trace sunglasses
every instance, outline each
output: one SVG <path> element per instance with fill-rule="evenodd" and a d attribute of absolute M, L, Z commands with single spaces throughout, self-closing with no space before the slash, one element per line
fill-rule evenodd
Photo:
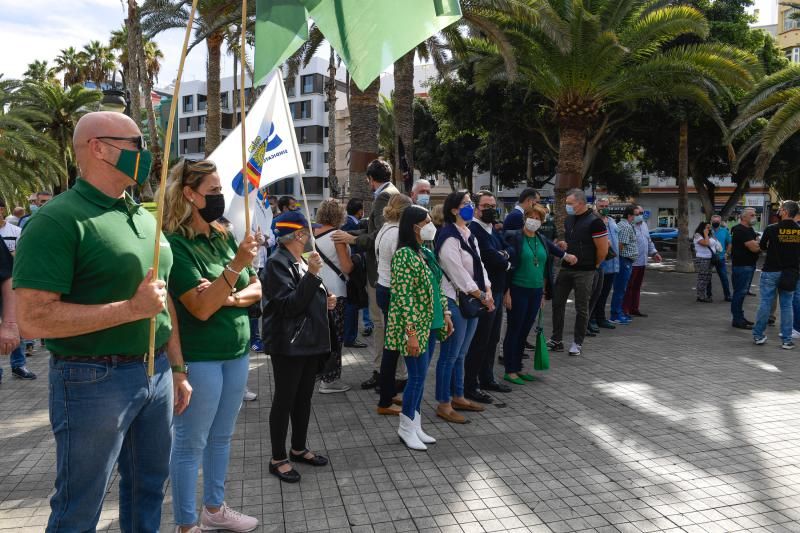
<path fill-rule="evenodd" d="M 198 160 L 195 160 L 184 158 L 184 162 L 183 164 L 181 182 L 185 184 L 190 165 L 194 164 L 198 162 Z"/>
<path fill-rule="evenodd" d="M 103 140 L 104 139 L 109 140 L 113 140 L 126 141 L 132 143 L 136 145 L 139 151 L 145 150 L 147 146 L 144 137 L 140 135 L 140 136 L 127 137 L 109 136 L 98 136 L 93 139 Z"/>

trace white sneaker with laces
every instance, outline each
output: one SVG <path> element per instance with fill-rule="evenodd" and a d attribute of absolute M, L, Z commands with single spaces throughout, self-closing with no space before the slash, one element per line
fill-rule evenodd
<path fill-rule="evenodd" d="M 794 339 L 800 339 L 800 332 L 794 329 L 792 329 L 792 333 L 791 338 Z"/>
<path fill-rule="evenodd" d="M 209 512 L 207 508 L 203 507 L 200 519 L 200 529 L 204 531 L 215 530 L 229 530 L 234 532 L 241 533 L 252 531 L 258 526 L 258 520 L 253 517 L 245 515 L 228 507 L 224 501 L 218 512 L 213 514 Z"/>
<path fill-rule="evenodd" d="M 340 380 L 336 380 L 329 383 L 324 382 L 320 382 L 319 389 L 319 393 L 323 394 L 340 393 L 349 391 L 351 387 Z"/>
<path fill-rule="evenodd" d="M 255 401 L 257 398 L 257 393 L 252 392 L 248 389 L 247 388 L 242 399 L 245 401 Z"/>
<path fill-rule="evenodd" d="M 581 355 L 582 351 L 582 346 L 574 342 L 573 342 L 569 350 L 568 354 L 571 356 L 577 356 Z"/>

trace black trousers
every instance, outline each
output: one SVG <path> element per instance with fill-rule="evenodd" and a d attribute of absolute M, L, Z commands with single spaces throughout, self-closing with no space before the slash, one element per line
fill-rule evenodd
<path fill-rule="evenodd" d="M 384 348 L 381 361 L 380 370 L 380 393 L 378 406 L 386 408 L 392 405 L 392 400 L 396 393 L 396 382 L 395 375 L 400 354 L 399 351 L 389 350 Z"/>
<path fill-rule="evenodd" d="M 503 292 L 494 295 L 495 305 L 495 311 L 491 313 L 485 313 L 480 316 L 475 333 L 465 359 L 465 368 L 464 387 L 465 391 L 473 391 L 496 381 L 493 370 L 494 360 L 497 346 L 499 342 L 503 315 Z"/>
<path fill-rule="evenodd" d="M 606 304 L 614 283 L 614 279 L 617 273 L 607 273 L 603 275 L 602 287 L 599 298 L 598 298 L 592 311 L 591 319 L 597 321 L 606 320 L 605 310 Z"/>
<path fill-rule="evenodd" d="M 311 401 L 315 386 L 316 375 L 319 370 L 319 356 L 291 356 L 271 355 L 274 383 L 274 394 L 269 419 L 272 453 L 272 458 L 277 461 L 287 459 L 286 444 L 289 422 L 291 420 L 292 429 L 291 448 L 298 451 L 306 449 L 307 433 L 311 409 Z"/>

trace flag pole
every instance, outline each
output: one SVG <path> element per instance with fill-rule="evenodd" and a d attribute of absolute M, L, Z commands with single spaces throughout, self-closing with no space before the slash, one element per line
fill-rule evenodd
<path fill-rule="evenodd" d="M 311 219 L 310 211 L 306 194 L 302 175 L 298 174 L 300 183 L 301 193 L 304 204 L 312 249 L 316 252 L 316 244 Z M 304 164 L 299 155 L 300 153 L 295 131 L 294 127 L 292 127 L 290 133 L 297 168 L 304 168 Z M 284 108 L 287 118 L 291 117 L 290 109 L 284 83 L 281 78 L 280 87 L 283 97 Z M 282 70 L 280 73 L 282 79 Z M 328 112 L 334 112 L 332 109 Z"/>
<path fill-rule="evenodd" d="M 241 36 L 240 49 L 240 62 L 241 66 L 240 79 L 240 121 L 241 143 L 242 173 L 242 178 L 245 218 L 245 237 L 249 236 L 251 231 L 250 210 L 249 204 L 250 184 L 247 168 L 247 151 L 245 123 L 246 116 L 245 111 L 245 96 L 246 66 L 247 66 L 245 53 L 246 45 L 247 9 L 248 0 L 242 0 Z M 255 89 L 255 79 L 251 87 L 251 94 Z"/>
<path fill-rule="evenodd" d="M 190 37 L 197 6 L 199 0 L 193 0 L 185 33 L 175 85 L 173 90 L 172 101 L 170 108 L 162 158 L 162 163 L 157 205 L 156 230 L 154 248 L 153 271 L 154 279 L 158 277 L 160 253 L 160 243 L 163 219 L 167 176 L 169 171 L 169 160 L 172 135 L 182 76 Z M 152 317 L 150 321 L 150 331 L 147 373 L 151 378 L 154 374 L 156 317 Z"/>

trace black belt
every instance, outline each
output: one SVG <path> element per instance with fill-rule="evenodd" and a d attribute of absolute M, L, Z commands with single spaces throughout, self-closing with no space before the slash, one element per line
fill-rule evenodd
<path fill-rule="evenodd" d="M 144 362 L 149 354 L 127 355 L 117 354 L 113 355 L 91 356 L 73 356 L 57 354 L 53 353 L 53 358 L 59 361 L 69 362 L 92 363 L 119 365 L 131 364 Z M 166 344 L 154 350 L 157 358 L 165 350 Z"/>

